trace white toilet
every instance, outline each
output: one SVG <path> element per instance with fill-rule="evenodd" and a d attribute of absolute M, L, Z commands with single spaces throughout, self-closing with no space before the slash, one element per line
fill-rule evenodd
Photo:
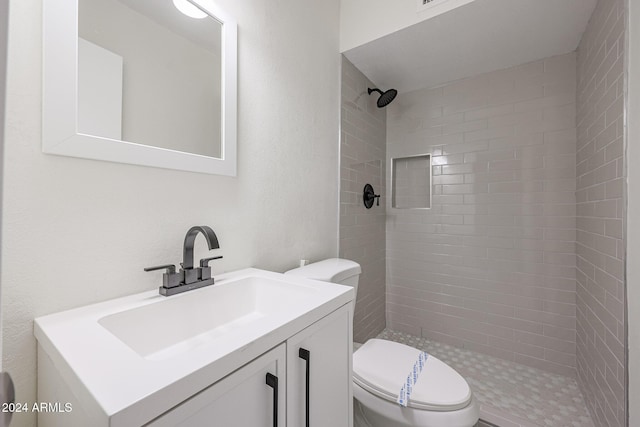
<path fill-rule="evenodd" d="M 448 365 L 433 356 L 428 355 L 413 387 L 406 408 L 397 403 L 398 396 L 421 353 L 419 350 L 399 343 L 372 338 L 353 353 L 353 378 L 355 427 L 473 427 L 479 419 L 479 406 L 464 378 Z M 360 265 L 352 261 L 334 258 L 322 261 L 288 271 L 286 274 L 296 275 L 311 279 L 353 286 L 357 294 L 358 281 L 361 270 Z"/>

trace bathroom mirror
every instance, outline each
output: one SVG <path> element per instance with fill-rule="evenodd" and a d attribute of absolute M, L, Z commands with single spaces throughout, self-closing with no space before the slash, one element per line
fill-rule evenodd
<path fill-rule="evenodd" d="M 237 25 L 233 19 L 217 7 L 214 0 L 59 0 L 43 1 L 44 24 L 43 149 L 46 153 L 213 174 L 236 176 L 236 161 Z"/>

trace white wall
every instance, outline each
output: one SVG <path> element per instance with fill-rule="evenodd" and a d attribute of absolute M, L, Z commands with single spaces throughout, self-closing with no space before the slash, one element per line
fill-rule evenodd
<path fill-rule="evenodd" d="M 628 1 L 628 44 L 627 48 L 628 58 L 627 133 L 626 151 L 627 167 L 627 266 L 627 275 L 626 286 L 627 290 L 628 358 L 628 390 L 629 426 L 640 426 L 640 265 L 638 261 L 640 257 L 640 167 L 628 160 L 636 160 L 640 158 L 640 4 L 636 1 Z"/>
<path fill-rule="evenodd" d="M 143 267 L 181 260 L 184 234 L 191 225 L 209 224 L 218 234 L 224 259 L 213 265 L 214 273 L 252 266 L 279 271 L 294 267 L 300 257 L 313 260 L 337 255 L 339 87 L 339 0 L 319 2 L 288 0 L 276 2 L 219 0 L 220 5 L 237 18 L 239 27 L 238 178 L 230 178 L 47 155 L 41 153 L 41 0 L 15 0 L 10 4 L 7 125 L 2 247 L 3 264 L 4 364 L 16 380 L 18 402 L 33 402 L 36 398 L 36 345 L 32 332 L 34 317 L 127 294 L 153 289 L 160 284 L 160 273 L 143 273 Z M 19 414 L 11 427 L 36 425 L 32 414 Z M 196 241 L 202 253 L 203 238 Z"/>
<path fill-rule="evenodd" d="M 343 52 L 407 27 L 471 2 L 476 0 L 439 0 L 441 4 L 436 5 L 424 11 L 418 12 L 418 0 L 341 0 L 340 30 L 340 51 Z"/>
<path fill-rule="evenodd" d="M 6 24 L 8 20 L 8 1 L 0 1 L 0 91 L 0 225 L 2 224 L 2 215 L 3 209 L 2 198 L 4 174 L 3 175 L 4 151 L 4 140 L 5 118 L 6 69 L 7 33 L 7 28 Z M 0 245 L 0 291 L 2 282 L 2 270 L 1 266 L 2 256 L 2 249 Z M 2 331 L 0 331 L 0 354 L 2 351 Z M 2 310 L 0 310 L 0 326 L 2 323 Z M 0 226 L 0 242 L 2 241 L 2 230 Z M 2 370 L 2 362 L 0 359 L 0 370 Z"/>

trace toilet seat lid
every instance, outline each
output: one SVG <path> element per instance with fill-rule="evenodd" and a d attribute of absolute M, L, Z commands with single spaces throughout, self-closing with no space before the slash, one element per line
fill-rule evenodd
<path fill-rule="evenodd" d="M 412 347 L 390 341 L 378 339 L 370 339 L 353 354 L 353 362 L 354 382 L 367 391 L 377 396 L 392 402 L 396 402 L 401 388 L 418 358 L 420 351 Z M 433 356 L 429 355 L 416 383 L 413 387 L 408 406 L 413 408 L 436 411 L 452 411 L 466 407 L 471 400 L 471 391 L 467 382 L 459 373 L 445 363 Z"/>

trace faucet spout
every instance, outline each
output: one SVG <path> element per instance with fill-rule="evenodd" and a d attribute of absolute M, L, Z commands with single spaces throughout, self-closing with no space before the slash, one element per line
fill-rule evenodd
<path fill-rule="evenodd" d="M 183 252 L 183 269 L 186 270 L 194 268 L 194 244 L 196 236 L 201 232 L 204 236 L 210 250 L 219 248 L 219 243 L 215 233 L 209 226 L 195 226 L 189 229 L 185 237 Z"/>

